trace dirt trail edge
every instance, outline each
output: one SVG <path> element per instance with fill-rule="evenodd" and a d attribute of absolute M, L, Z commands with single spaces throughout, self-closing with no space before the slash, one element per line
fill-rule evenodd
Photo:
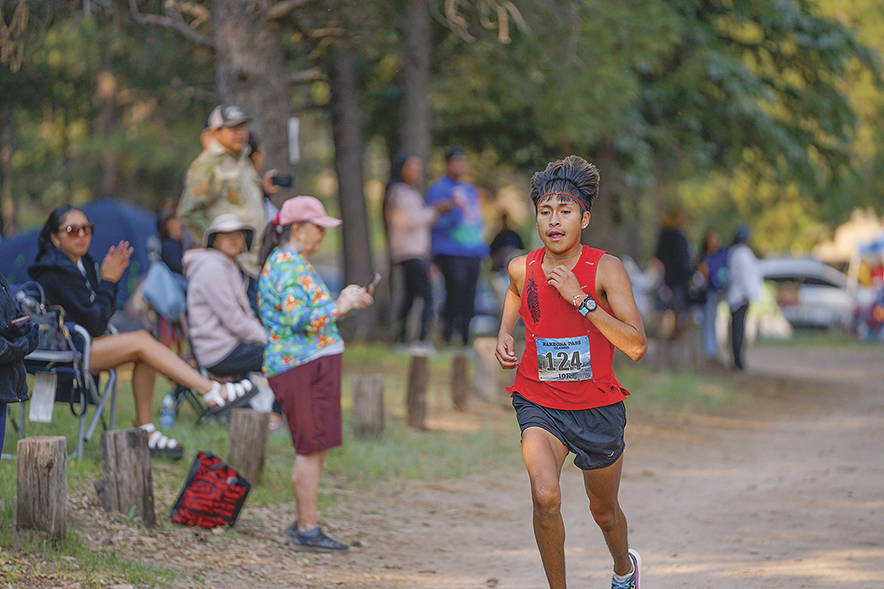
<path fill-rule="evenodd" d="M 644 558 L 643 588 L 747 588 L 806 587 L 819 588 L 884 587 L 884 365 L 881 349 L 807 350 L 760 348 L 750 351 L 750 375 L 737 377 L 747 396 L 745 406 L 728 417 L 688 416 L 662 427 L 639 409 L 628 425 L 628 451 L 621 492 L 623 507 L 630 520 L 630 541 Z M 527 481 L 523 471 L 417 491 L 417 496 L 451 517 L 401 529 L 416 547 L 402 554 L 400 580 L 391 576 L 377 585 L 433 588 L 490 587 L 521 589 L 546 587 L 532 535 Z M 609 588 L 611 562 L 599 532 L 589 516 L 580 473 L 571 465 L 563 472 L 569 587 Z"/>
<path fill-rule="evenodd" d="M 719 415 L 659 416 L 641 410 L 641 391 L 635 391 L 630 411 L 621 499 L 630 523 L 630 544 L 643 555 L 643 589 L 856 588 L 884 587 L 884 351 L 877 348 L 810 350 L 769 347 L 749 350 L 749 374 L 735 378 L 747 396 L 739 408 Z M 301 556 L 276 541 L 287 522 L 279 522 L 279 509 L 251 509 L 234 533 L 177 530 L 157 537 L 132 536 L 131 528 L 108 521 L 78 521 L 90 541 L 111 545 L 127 557 L 163 562 L 181 572 L 173 588 L 220 587 L 235 589 L 274 587 L 335 587 L 445 589 L 496 587 L 502 589 L 545 589 L 546 584 L 533 538 L 527 477 L 522 469 L 502 467 L 499 471 L 456 481 L 410 482 L 394 492 L 371 498 L 344 497 L 353 507 L 353 518 L 335 522 L 334 535 L 355 545 L 348 555 Z M 608 588 L 611 563 L 600 533 L 590 517 L 579 471 L 568 460 L 563 477 L 569 588 Z"/>

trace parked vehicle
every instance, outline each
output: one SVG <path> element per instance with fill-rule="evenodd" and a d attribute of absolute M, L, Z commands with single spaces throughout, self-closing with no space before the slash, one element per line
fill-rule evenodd
<path fill-rule="evenodd" d="M 765 281 L 773 283 L 776 289 L 776 300 L 787 320 L 795 327 L 836 328 L 850 328 L 856 306 L 865 300 L 868 289 L 852 287 L 847 276 L 834 268 L 814 258 L 799 258 L 782 256 L 766 258 L 759 261 L 759 269 Z"/>

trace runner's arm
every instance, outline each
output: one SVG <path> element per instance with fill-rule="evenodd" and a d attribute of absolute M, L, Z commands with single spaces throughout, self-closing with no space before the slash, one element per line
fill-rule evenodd
<path fill-rule="evenodd" d="M 520 256 L 511 260 L 507 267 L 510 279 L 510 285 L 506 293 L 495 355 L 503 369 L 514 369 L 518 364 L 518 359 L 515 352 L 515 344 L 511 333 L 519 318 L 519 309 L 521 305 L 521 297 L 520 293 L 524 282 L 526 256 Z"/>
<path fill-rule="evenodd" d="M 600 259 L 596 277 L 596 293 L 599 298 L 599 302 L 613 311 L 613 316 L 603 311 L 590 312 L 587 317 L 612 344 L 636 361 L 642 358 L 647 351 L 647 340 L 641 316 L 634 299 L 630 279 L 621 261 L 614 256 L 607 254 Z"/>

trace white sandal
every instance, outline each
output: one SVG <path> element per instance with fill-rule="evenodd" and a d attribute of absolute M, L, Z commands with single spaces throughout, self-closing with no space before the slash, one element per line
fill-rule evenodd
<path fill-rule="evenodd" d="M 210 390 L 202 396 L 203 400 L 214 405 L 209 406 L 209 412 L 217 416 L 233 408 L 243 406 L 251 399 L 256 396 L 259 391 L 248 378 L 236 383 L 222 383 L 214 381 Z M 222 397 L 221 392 L 222 386 L 226 388 L 226 397 Z"/>
<path fill-rule="evenodd" d="M 156 429 L 152 422 L 138 426 L 142 430 L 148 432 L 149 436 L 148 441 L 148 446 L 152 456 L 174 459 L 176 460 L 182 458 L 183 454 L 183 448 L 179 442 L 175 439 L 169 438 Z"/>

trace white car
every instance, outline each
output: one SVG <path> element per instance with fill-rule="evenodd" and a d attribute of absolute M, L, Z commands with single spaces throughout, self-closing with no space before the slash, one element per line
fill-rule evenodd
<path fill-rule="evenodd" d="M 786 319 L 795 327 L 814 327 L 821 328 L 844 327 L 849 325 L 858 298 L 864 294 L 850 287 L 848 276 L 818 260 L 811 258 L 771 257 L 759 260 L 759 269 L 764 280 L 774 284 L 777 294 L 776 299 Z"/>

